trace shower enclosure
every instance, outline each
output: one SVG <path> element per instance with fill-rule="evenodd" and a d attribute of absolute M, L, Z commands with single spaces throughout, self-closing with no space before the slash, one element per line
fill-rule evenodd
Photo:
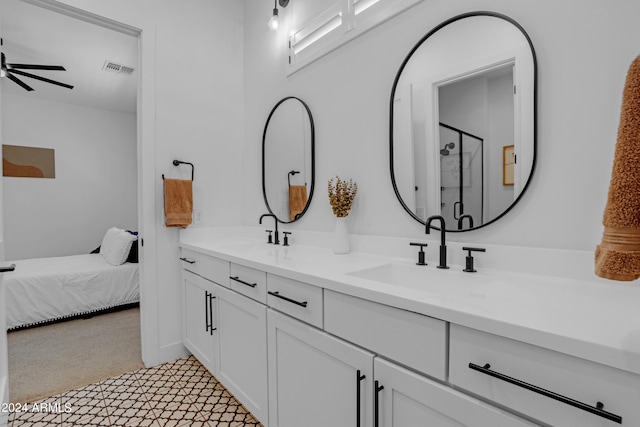
<path fill-rule="evenodd" d="M 483 224 L 484 208 L 484 139 L 477 136 L 440 122 L 440 138 L 441 214 L 451 229 L 458 229 L 459 224 L 465 229 Z"/>

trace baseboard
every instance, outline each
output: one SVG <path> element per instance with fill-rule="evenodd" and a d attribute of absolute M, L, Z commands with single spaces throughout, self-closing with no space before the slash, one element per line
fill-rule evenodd
<path fill-rule="evenodd" d="M 159 348 L 157 354 L 157 358 L 153 357 L 146 357 L 143 353 L 143 361 L 144 365 L 148 368 L 179 359 L 190 355 L 191 354 L 184 346 L 181 341 L 167 345 L 163 346 Z"/>

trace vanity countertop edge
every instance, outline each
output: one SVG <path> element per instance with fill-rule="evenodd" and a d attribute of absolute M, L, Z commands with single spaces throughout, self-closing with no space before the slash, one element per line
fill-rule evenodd
<path fill-rule="evenodd" d="M 438 270 L 432 265 L 425 269 L 425 280 L 452 281 L 451 287 L 462 281 L 472 290 L 464 295 L 444 296 L 418 289 L 410 289 L 360 277 L 352 276 L 349 272 L 387 264 L 412 265 L 411 260 L 361 252 L 337 255 L 327 248 L 298 245 L 289 247 L 269 245 L 258 240 L 225 236 L 215 239 L 199 236 L 197 232 L 180 238 L 179 247 L 334 291 L 399 308 L 577 357 L 640 375 L 640 286 L 619 286 L 587 281 L 489 270 L 475 274 L 463 273 L 458 269 Z"/>

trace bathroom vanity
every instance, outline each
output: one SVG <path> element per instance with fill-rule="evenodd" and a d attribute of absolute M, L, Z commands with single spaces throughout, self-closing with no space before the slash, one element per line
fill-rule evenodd
<path fill-rule="evenodd" d="M 328 247 L 292 243 L 289 247 L 267 244 L 260 228 L 204 228 L 181 231 L 182 282 L 184 317 L 184 344 L 255 417 L 268 427 L 331 426 L 356 426 L 413 427 L 420 425 L 492 427 L 499 426 L 640 426 L 640 317 L 638 313 L 639 287 L 478 268 L 479 273 L 463 273 L 462 266 L 453 264 L 450 270 L 438 270 L 432 260 L 427 266 L 415 266 L 416 260 L 354 250 L 348 255 L 335 255 Z"/>

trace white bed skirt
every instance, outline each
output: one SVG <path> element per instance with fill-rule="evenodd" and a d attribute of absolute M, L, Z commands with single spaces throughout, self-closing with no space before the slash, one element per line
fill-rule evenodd
<path fill-rule="evenodd" d="M 85 254 L 71 256 L 31 259 L 7 262 L 16 264 L 16 271 L 9 273 L 5 273 L 3 279 L 6 292 L 7 330 L 97 311 L 116 306 L 139 302 L 139 269 L 137 263 L 128 263 L 118 266 L 110 265 L 101 254 Z"/>

